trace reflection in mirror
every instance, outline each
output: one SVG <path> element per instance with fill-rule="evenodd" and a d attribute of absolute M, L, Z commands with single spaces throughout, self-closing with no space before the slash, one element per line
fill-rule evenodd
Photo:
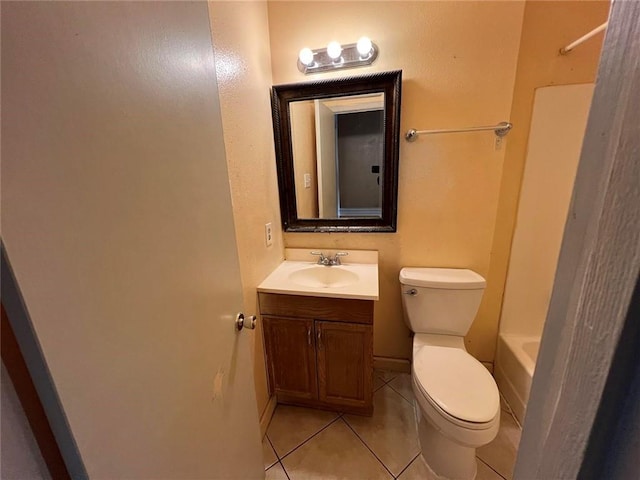
<path fill-rule="evenodd" d="M 312 82 L 273 86 L 272 101 L 274 132 L 282 222 L 285 232 L 336 232 L 340 231 L 379 232 L 396 232 L 401 70 Z"/>
<path fill-rule="evenodd" d="M 384 155 L 384 93 L 290 102 L 290 108 L 292 145 L 298 218 L 346 218 L 369 217 L 381 218 L 383 165 Z"/>

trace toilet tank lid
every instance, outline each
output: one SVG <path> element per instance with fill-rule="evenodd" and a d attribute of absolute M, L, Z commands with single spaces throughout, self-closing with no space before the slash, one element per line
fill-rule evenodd
<path fill-rule="evenodd" d="M 443 289 L 481 289 L 486 287 L 486 281 L 482 276 L 472 270 L 466 269 L 438 268 L 410 268 L 406 267 L 401 269 L 399 277 L 401 283 L 405 285 Z"/>

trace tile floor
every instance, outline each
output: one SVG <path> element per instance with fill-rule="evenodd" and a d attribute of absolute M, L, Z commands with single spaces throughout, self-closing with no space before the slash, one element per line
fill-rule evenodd
<path fill-rule="evenodd" d="M 371 418 L 282 405 L 277 407 L 263 442 L 263 454 L 267 480 L 332 479 L 391 479 L 410 480 L 431 478 L 419 454 L 420 449 L 414 415 L 414 401 L 409 375 L 376 370 L 374 378 L 374 413 Z M 477 480 L 511 480 L 520 434 L 520 428 L 511 413 L 507 404 L 502 402 L 501 423 L 500 430 L 495 440 L 477 451 L 478 474 Z"/>

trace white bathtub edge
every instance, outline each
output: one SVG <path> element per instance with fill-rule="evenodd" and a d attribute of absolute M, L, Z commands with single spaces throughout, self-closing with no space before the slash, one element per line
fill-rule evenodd
<path fill-rule="evenodd" d="M 499 390 L 502 394 L 509 405 L 519 423 L 522 424 L 524 420 L 524 416 L 526 411 L 526 404 L 518 395 L 516 390 L 504 373 L 500 365 L 496 361 L 494 376 Z"/>
<path fill-rule="evenodd" d="M 524 344 L 528 342 L 540 342 L 539 338 L 534 336 L 507 334 L 500 333 L 498 341 L 495 365 L 495 376 L 498 387 L 509 404 L 519 422 L 523 423 L 535 365 L 534 361 L 523 349 Z"/>

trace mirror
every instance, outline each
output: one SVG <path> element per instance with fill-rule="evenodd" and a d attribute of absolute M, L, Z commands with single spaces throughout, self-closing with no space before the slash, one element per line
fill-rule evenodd
<path fill-rule="evenodd" d="M 396 228 L 401 70 L 361 76 L 315 82 L 273 86 L 272 91 L 272 105 L 282 223 L 285 231 L 296 232 L 350 231 L 371 232 L 395 232 Z"/>

